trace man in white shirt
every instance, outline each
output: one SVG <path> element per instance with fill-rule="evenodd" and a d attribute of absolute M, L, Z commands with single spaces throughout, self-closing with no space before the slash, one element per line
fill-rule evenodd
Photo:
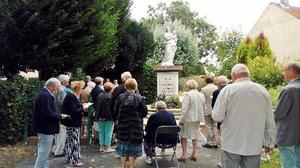
<path fill-rule="evenodd" d="M 255 168 L 260 167 L 260 154 L 263 145 L 267 154 L 276 142 L 276 128 L 273 114 L 272 113 L 272 107 L 270 97 L 266 89 L 260 85 L 251 81 L 250 78 L 250 71 L 244 64 L 236 64 L 232 69 L 231 75 L 234 83 L 227 86 L 221 91 L 216 101 L 212 114 L 213 119 L 218 122 L 222 122 L 221 129 L 221 154 L 223 167 L 226 168 L 238 167 Z"/>

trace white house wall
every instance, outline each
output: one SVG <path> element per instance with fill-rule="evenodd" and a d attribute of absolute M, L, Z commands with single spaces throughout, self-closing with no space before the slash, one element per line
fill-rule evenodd
<path fill-rule="evenodd" d="M 271 3 L 265 10 L 259 19 L 256 23 L 251 30 L 248 35 L 253 39 L 258 36 L 262 31 L 268 39 L 272 50 L 277 59 L 277 61 L 282 63 L 291 60 L 300 60 L 300 19 L 297 18 L 291 15 L 282 9 Z"/>

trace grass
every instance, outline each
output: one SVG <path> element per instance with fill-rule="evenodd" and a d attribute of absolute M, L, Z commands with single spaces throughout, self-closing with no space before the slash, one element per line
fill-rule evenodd
<path fill-rule="evenodd" d="M 261 164 L 261 168 L 281 168 L 280 159 L 279 150 L 276 148 L 275 148 L 270 156 L 271 156 L 271 160 L 267 162 L 263 162 L 262 160 Z"/>

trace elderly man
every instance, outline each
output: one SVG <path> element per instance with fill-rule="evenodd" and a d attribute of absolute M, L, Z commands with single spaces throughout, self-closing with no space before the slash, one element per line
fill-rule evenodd
<path fill-rule="evenodd" d="M 57 92 L 59 87 L 60 87 L 61 83 L 57 78 L 51 78 L 45 82 L 45 86 L 38 94 L 36 98 L 33 106 L 32 127 L 33 132 L 37 133 L 39 138 L 38 145 L 38 154 L 34 168 L 49 168 L 49 156 L 51 152 L 51 148 L 53 140 L 54 134 L 57 134 L 59 131 L 59 120 L 67 117 L 67 115 L 61 114 L 58 113 L 55 107 L 53 95 Z"/>
<path fill-rule="evenodd" d="M 67 87 L 69 84 L 70 77 L 68 75 L 62 74 L 58 76 L 59 81 L 60 79 L 61 85 L 58 90 L 58 91 L 54 96 L 54 101 L 56 109 L 57 112 L 61 113 L 61 111 L 64 99 L 67 93 L 68 92 L 72 92 L 70 88 Z M 60 124 L 59 134 L 55 135 L 55 142 L 53 147 L 52 150 L 55 156 L 63 156 L 64 154 L 64 149 L 66 137 L 66 128 L 64 125 Z"/>
<path fill-rule="evenodd" d="M 290 62 L 285 65 L 283 71 L 284 78 L 288 83 L 288 85 L 284 87 L 279 97 L 279 103 L 275 111 L 275 118 L 277 125 L 277 143 L 280 153 L 283 168 L 300 168 L 300 62 Z"/>
<path fill-rule="evenodd" d="M 256 168 L 260 167 L 260 155 L 262 146 L 266 147 L 264 152 L 268 153 L 275 143 L 276 130 L 274 118 L 272 112 L 272 107 L 270 97 L 266 89 L 260 85 L 251 81 L 249 77 L 250 75 L 249 69 L 244 64 L 236 64 L 232 69 L 231 73 L 232 79 L 234 83 L 229 85 L 222 89 L 216 101 L 212 114 L 213 119 L 218 122 L 222 122 L 221 129 L 221 151 L 222 163 L 224 168 L 232 168 L 241 166 L 241 168 Z"/>
<path fill-rule="evenodd" d="M 216 148 L 218 147 L 216 142 L 217 132 L 217 124 L 212 118 L 212 102 L 213 92 L 217 90 L 219 88 L 212 82 L 214 82 L 212 78 L 208 76 L 208 77 L 205 78 L 205 81 L 207 85 L 201 89 L 201 92 L 204 94 L 205 98 L 205 109 L 204 116 L 206 129 L 207 135 L 207 144 L 203 145 L 203 147 L 212 148 Z"/>

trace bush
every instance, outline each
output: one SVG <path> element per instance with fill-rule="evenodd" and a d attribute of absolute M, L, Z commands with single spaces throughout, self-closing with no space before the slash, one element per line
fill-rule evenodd
<path fill-rule="evenodd" d="M 269 88 L 268 91 L 271 97 L 273 108 L 277 108 L 276 107 L 278 104 L 278 100 L 280 93 L 282 90 L 284 86 L 282 85 L 277 86 L 272 88 Z"/>
<path fill-rule="evenodd" d="M 172 96 L 167 98 L 166 98 L 165 102 L 166 102 L 168 108 L 180 108 L 181 107 L 181 103 L 178 96 Z"/>
<path fill-rule="evenodd" d="M 148 63 L 147 62 L 144 66 L 142 73 L 137 75 L 136 78 L 137 78 L 138 86 L 140 92 L 142 96 L 146 97 L 146 103 L 149 104 L 153 103 L 156 99 L 157 94 L 156 89 L 157 91 L 157 79 L 154 69 L 153 71 L 153 66 Z"/>
<path fill-rule="evenodd" d="M 276 63 L 275 63 L 273 58 L 263 57 L 262 57 L 259 56 L 254 59 L 249 61 L 248 66 L 251 73 L 251 76 L 252 80 L 265 86 L 268 88 L 274 87 L 283 83 L 283 77 L 281 71 L 282 68 L 280 64 Z"/>
<path fill-rule="evenodd" d="M 198 91 L 201 91 L 201 87 L 202 89 L 205 85 L 206 86 L 205 80 L 205 76 L 203 75 L 194 75 L 196 76 L 184 77 L 179 78 L 179 90 L 182 91 L 186 91 L 185 84 L 189 79 L 195 79 L 193 80 L 197 81 L 198 85 Z"/>
<path fill-rule="evenodd" d="M 39 80 L 35 79 L 26 80 L 19 76 L 18 76 L 6 81 L 0 81 L 0 90 L 1 88 L 0 97 L 0 122 L 1 120 L 0 126 L 1 130 L 0 131 L 0 144 L 13 144 L 22 139 L 27 137 L 25 134 L 27 134 L 29 130 L 28 125 L 30 125 L 31 111 L 32 107 L 32 103 L 36 93 L 41 87 L 41 83 Z"/>

